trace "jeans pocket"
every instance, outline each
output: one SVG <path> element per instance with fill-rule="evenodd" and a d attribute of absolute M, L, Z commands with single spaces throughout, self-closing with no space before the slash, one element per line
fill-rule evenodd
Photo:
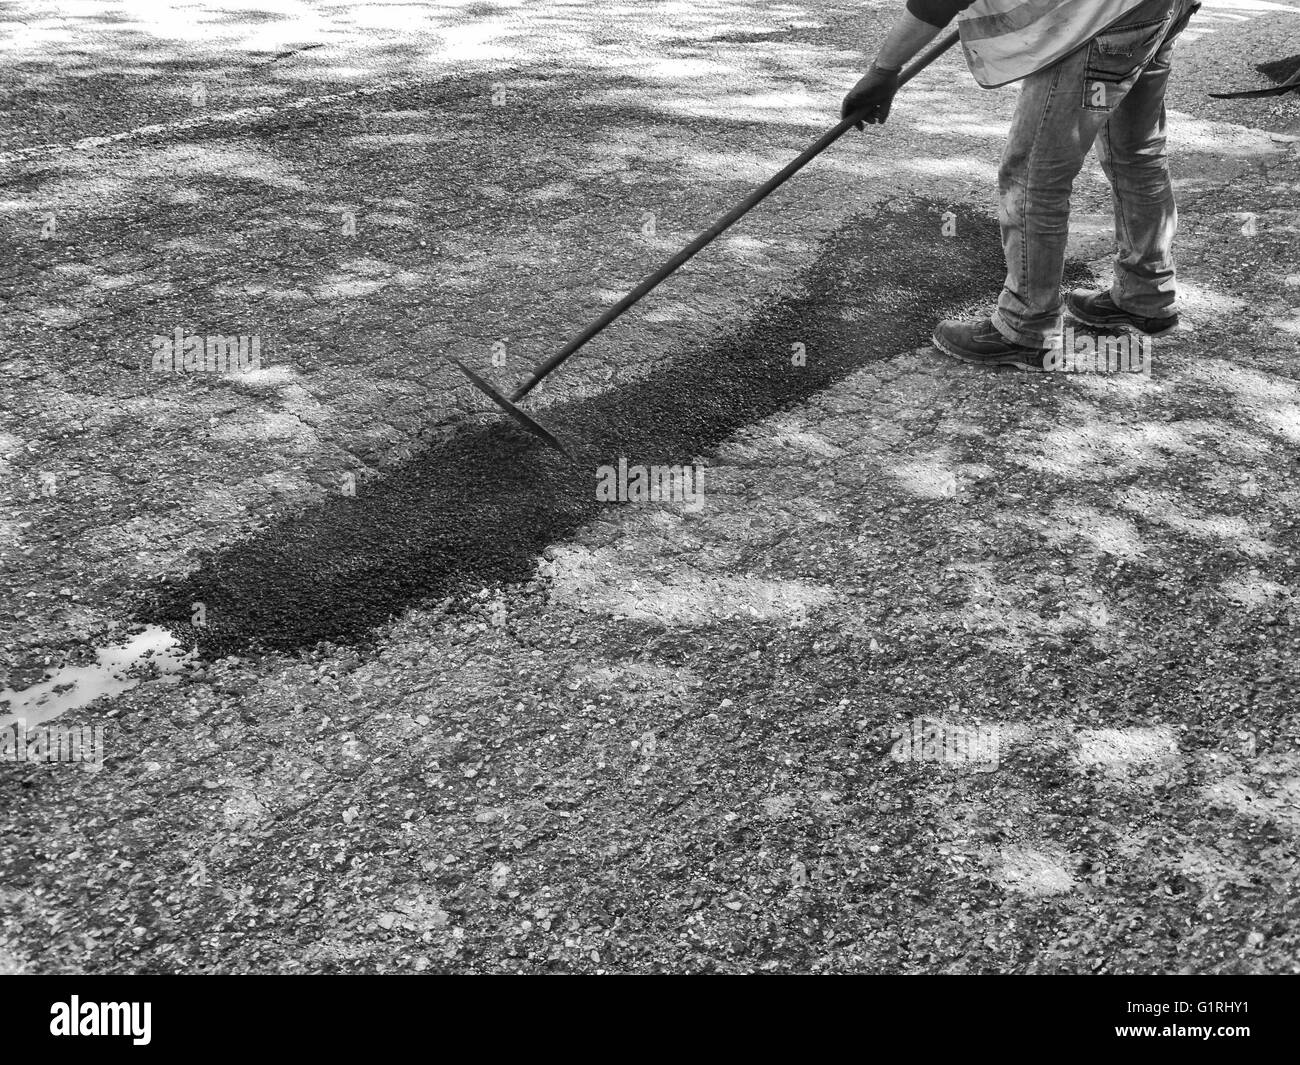
<path fill-rule="evenodd" d="M 1101 33 L 1089 44 L 1084 74 L 1082 106 L 1087 110 L 1110 111 L 1130 86 L 1132 80 L 1155 55 L 1164 39 L 1168 25 L 1168 18 L 1159 21 L 1120 27 Z"/>

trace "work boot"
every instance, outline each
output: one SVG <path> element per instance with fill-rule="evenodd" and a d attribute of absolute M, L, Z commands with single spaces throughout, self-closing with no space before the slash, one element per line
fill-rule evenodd
<path fill-rule="evenodd" d="M 1078 321 L 1098 330 L 1127 328 L 1152 337 L 1163 336 L 1177 329 L 1180 320 L 1176 313 L 1167 317 L 1153 318 L 1132 314 L 1123 310 L 1116 304 L 1107 291 L 1093 291 L 1077 289 L 1068 294 L 1065 302 L 1069 313 Z"/>
<path fill-rule="evenodd" d="M 990 366 L 1010 365 L 1024 370 L 1039 371 L 1044 368 L 1044 358 L 1051 349 L 1025 346 L 1008 341 L 994 326 L 990 318 L 965 321 L 955 319 L 943 320 L 936 327 L 931 340 L 938 350 L 965 362 Z"/>

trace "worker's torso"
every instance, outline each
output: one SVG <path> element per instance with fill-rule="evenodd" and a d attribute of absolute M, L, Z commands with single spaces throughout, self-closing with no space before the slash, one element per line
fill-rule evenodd
<path fill-rule="evenodd" d="M 995 87 L 1027 76 L 1067 55 L 1147 0 L 976 0 L 960 16 L 958 25 L 969 68 L 976 79 L 983 87 Z"/>

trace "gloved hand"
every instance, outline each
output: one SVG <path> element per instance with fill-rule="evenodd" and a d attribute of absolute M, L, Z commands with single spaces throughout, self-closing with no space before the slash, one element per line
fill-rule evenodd
<path fill-rule="evenodd" d="M 885 122 L 889 113 L 893 99 L 899 88 L 899 70 L 885 70 L 873 64 L 872 68 L 847 94 L 842 104 L 841 117 L 845 118 L 865 107 L 862 118 L 856 125 L 859 130 L 864 128 L 864 123 L 876 124 Z"/>

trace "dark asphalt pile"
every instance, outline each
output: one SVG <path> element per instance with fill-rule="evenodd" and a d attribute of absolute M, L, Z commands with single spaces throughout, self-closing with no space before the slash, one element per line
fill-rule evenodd
<path fill-rule="evenodd" d="M 939 220 L 947 205 L 916 201 L 856 220 L 829 242 L 805 279 L 806 296 L 778 302 L 721 346 L 684 350 L 648 378 L 589 399 L 546 407 L 539 416 L 569 447 L 575 459 L 570 463 L 506 420 L 457 432 L 352 497 L 335 497 L 212 556 L 182 582 L 151 588 L 139 620 L 166 625 L 207 657 L 257 650 L 293 651 L 324 641 L 349 642 L 420 601 L 439 601 L 487 585 L 527 580 L 542 549 L 572 533 L 603 506 L 594 497 L 594 469 L 624 457 L 638 464 L 682 464 L 706 453 L 739 428 L 800 402 L 867 364 L 915 348 L 927 339 L 935 313 L 981 293 L 993 296 L 1003 274 L 997 227 L 985 217 L 962 216 L 955 237 L 942 236 Z M 793 367 L 789 354 L 795 341 L 806 346 L 807 365 Z M 206 625 L 190 624 L 194 603 L 205 604 Z"/>

